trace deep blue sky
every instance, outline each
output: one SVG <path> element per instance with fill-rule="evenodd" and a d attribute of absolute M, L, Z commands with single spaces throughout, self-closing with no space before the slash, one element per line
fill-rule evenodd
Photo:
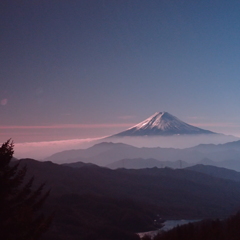
<path fill-rule="evenodd" d="M 0 4 L 0 102 L 0 140 L 3 141 L 11 137 L 17 142 L 65 139 L 88 137 L 96 137 L 115 133 L 143 120 L 158 111 L 166 111 L 191 124 L 214 131 L 240 136 L 240 1 L 217 1 L 144 0 L 32 0 L 12 1 L 2 0 Z"/>

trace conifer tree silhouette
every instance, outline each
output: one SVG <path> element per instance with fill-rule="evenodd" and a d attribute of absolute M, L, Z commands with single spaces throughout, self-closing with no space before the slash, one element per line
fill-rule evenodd
<path fill-rule="evenodd" d="M 51 222 L 52 216 L 45 217 L 39 210 L 40 210 L 46 199 L 49 195 L 49 191 L 43 193 L 44 184 L 40 185 L 37 189 L 32 190 L 32 185 L 34 181 L 33 177 L 26 183 L 23 182 L 27 171 L 27 166 L 19 168 L 19 162 L 11 163 L 14 151 L 14 145 L 10 138 L 9 140 L 2 144 L 0 148 L 0 238 L 6 240 L 33 240 L 40 239 L 41 235 L 47 230 Z"/>

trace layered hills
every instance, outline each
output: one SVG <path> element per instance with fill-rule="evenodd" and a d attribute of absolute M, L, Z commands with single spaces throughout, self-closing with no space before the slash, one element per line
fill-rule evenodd
<path fill-rule="evenodd" d="M 135 168 L 160 167 L 165 167 L 180 168 L 185 167 L 199 163 L 199 164 L 212 165 L 220 167 L 223 167 L 240 171 L 240 141 L 236 141 L 223 144 L 203 144 L 193 147 L 184 149 L 166 148 L 162 148 L 158 147 L 152 148 L 143 147 L 141 148 L 121 143 L 117 143 L 105 142 L 97 144 L 92 147 L 86 149 L 72 150 L 65 151 L 54 154 L 46 159 L 46 160 L 59 163 L 72 163 L 72 166 L 80 164 L 76 162 L 91 163 L 101 166 L 104 166 L 112 168 Z"/>

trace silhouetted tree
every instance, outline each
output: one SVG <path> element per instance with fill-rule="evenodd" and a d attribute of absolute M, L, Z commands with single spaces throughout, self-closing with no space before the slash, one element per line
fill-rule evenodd
<path fill-rule="evenodd" d="M 6 240 L 32 240 L 39 239 L 42 234 L 48 229 L 51 221 L 51 216 L 45 217 L 42 213 L 38 213 L 38 211 L 42 206 L 49 194 L 49 191 L 43 194 L 44 183 L 37 188 L 38 189 L 32 190 L 32 185 L 34 180 L 33 176 L 27 183 L 23 183 L 27 170 L 27 166 L 20 168 L 19 166 L 19 162 L 13 163 L 11 162 L 14 151 L 13 141 L 9 140 L 0 146 L 0 238 Z"/>

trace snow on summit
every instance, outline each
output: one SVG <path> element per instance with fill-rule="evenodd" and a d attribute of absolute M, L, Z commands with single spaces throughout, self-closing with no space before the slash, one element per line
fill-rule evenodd
<path fill-rule="evenodd" d="M 188 124 L 182 121 L 176 117 L 172 115 L 167 112 L 157 112 L 145 120 L 134 126 L 126 130 L 115 135 L 113 136 L 148 136 L 165 135 L 198 134 L 215 134 L 215 133 L 208 130 L 205 130 Z"/>
<path fill-rule="evenodd" d="M 178 128 L 180 124 L 178 123 L 180 122 L 184 124 L 185 123 L 181 121 L 175 117 L 170 114 L 166 112 L 156 112 L 156 113 L 148 118 L 142 122 L 128 129 L 136 128 L 137 129 L 145 129 L 149 128 L 151 129 L 155 128 L 165 130 L 170 128 L 174 125 L 177 129 Z"/>

